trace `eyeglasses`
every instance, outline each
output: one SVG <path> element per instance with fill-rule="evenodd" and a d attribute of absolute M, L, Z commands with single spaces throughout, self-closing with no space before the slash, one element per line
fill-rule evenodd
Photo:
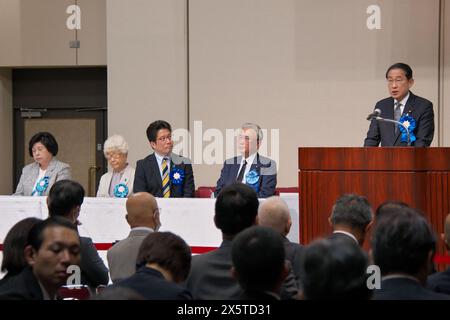
<path fill-rule="evenodd" d="M 120 153 L 107 153 L 106 156 L 108 159 L 118 159 L 122 157 L 123 155 L 124 157 L 124 154 L 119 152 Z"/>
<path fill-rule="evenodd" d="M 163 143 L 167 141 L 166 140 L 172 141 L 172 135 L 170 135 L 166 136 L 160 137 L 155 140 L 157 140 Z"/>
<path fill-rule="evenodd" d="M 395 79 L 387 79 L 387 82 L 389 86 L 391 86 L 395 84 L 393 83 L 400 84 L 401 84 L 408 80 L 405 78 L 397 78 Z"/>

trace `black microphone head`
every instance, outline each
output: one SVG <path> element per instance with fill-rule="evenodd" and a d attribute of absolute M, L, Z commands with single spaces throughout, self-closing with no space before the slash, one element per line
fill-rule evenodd
<path fill-rule="evenodd" d="M 374 117 L 376 117 L 381 115 L 381 110 L 378 108 L 376 108 L 373 113 Z"/>

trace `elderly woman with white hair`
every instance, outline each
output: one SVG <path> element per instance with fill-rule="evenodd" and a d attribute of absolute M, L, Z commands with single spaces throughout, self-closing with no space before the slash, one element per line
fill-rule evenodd
<path fill-rule="evenodd" d="M 101 177 L 97 194 L 97 197 L 109 197 L 126 198 L 132 194 L 134 181 L 135 169 L 127 163 L 128 145 L 123 136 L 119 135 L 113 135 L 106 140 L 104 144 L 104 154 L 112 170 L 107 172 Z"/>

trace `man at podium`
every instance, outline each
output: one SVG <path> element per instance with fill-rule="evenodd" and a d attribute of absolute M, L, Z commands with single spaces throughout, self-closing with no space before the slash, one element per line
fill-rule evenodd
<path fill-rule="evenodd" d="M 364 146 L 398 146 L 407 146 L 408 138 L 406 129 L 403 127 L 407 127 L 410 134 L 410 146 L 425 147 L 430 146 L 434 135 L 434 119 L 433 104 L 428 100 L 413 94 L 410 90 L 414 83 L 413 74 L 411 67 L 403 63 L 396 63 L 389 67 L 386 73 L 386 78 L 390 97 L 377 102 L 374 113 L 369 116 L 368 120 L 372 118 L 366 138 L 364 142 Z M 379 121 L 380 117 L 385 119 L 402 123 L 402 125 L 386 121 Z"/>

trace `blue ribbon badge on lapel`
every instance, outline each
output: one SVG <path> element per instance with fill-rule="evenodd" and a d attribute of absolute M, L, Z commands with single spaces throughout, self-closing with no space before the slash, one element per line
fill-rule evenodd
<path fill-rule="evenodd" d="M 416 120 L 407 114 L 403 116 L 402 116 L 399 121 L 400 122 L 405 126 L 408 128 L 410 135 L 410 142 L 412 143 L 417 140 L 414 134 L 414 131 L 416 127 Z M 399 125 L 398 126 L 398 127 L 401 133 L 401 142 L 407 142 L 407 134 L 406 130 L 403 126 Z"/>
<path fill-rule="evenodd" d="M 252 170 L 248 172 L 245 177 L 246 184 L 253 188 L 257 192 L 259 192 L 259 181 L 260 177 L 256 171 L 254 170 Z"/>
<path fill-rule="evenodd" d="M 128 196 L 129 190 L 129 189 L 126 184 L 122 183 L 118 183 L 114 188 L 114 196 L 118 198 L 125 198 Z"/>
<path fill-rule="evenodd" d="M 170 174 L 170 179 L 172 184 L 176 185 L 180 185 L 183 183 L 185 176 L 185 171 L 179 168 L 173 168 Z"/>
<path fill-rule="evenodd" d="M 39 180 L 36 185 L 34 190 L 31 195 L 33 196 L 36 193 L 38 193 L 38 196 L 42 196 L 48 187 L 49 183 L 49 177 L 47 176 L 45 176 Z"/>

